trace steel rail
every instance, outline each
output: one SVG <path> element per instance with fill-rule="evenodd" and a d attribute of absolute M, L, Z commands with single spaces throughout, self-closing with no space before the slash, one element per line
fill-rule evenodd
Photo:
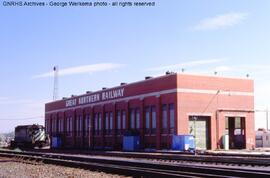
<path fill-rule="evenodd" d="M 202 166 L 191 165 L 175 164 L 163 164 L 152 162 L 148 160 L 126 160 L 128 159 L 120 160 L 111 160 L 109 156 L 109 158 L 97 158 L 77 156 L 66 155 L 60 154 L 50 154 L 27 152 L 2 152 L 1 150 L 0 154 L 1 156 L 12 157 L 20 157 L 26 159 L 35 159 L 39 161 L 43 161 L 45 163 L 64 165 L 67 166 L 84 168 L 88 169 L 101 170 L 107 172 L 135 176 L 151 177 L 153 176 L 166 177 L 170 176 L 171 177 L 269 177 L 270 171 L 257 171 L 246 169 L 241 169 L 239 168 L 235 169 L 229 168 Z"/>
<path fill-rule="evenodd" d="M 160 153 L 156 153 L 150 154 L 152 153 L 138 152 L 108 152 L 92 151 L 94 152 L 79 153 L 82 155 L 94 155 L 118 157 L 129 158 L 138 158 L 156 160 L 168 161 L 189 162 L 197 162 L 215 164 L 229 164 L 238 165 L 257 166 L 270 166 L 270 157 L 261 157 L 234 155 L 208 155 L 210 154 L 204 155 L 200 155 L 182 154 Z M 67 154 L 72 154 L 72 152 L 64 152 Z"/>

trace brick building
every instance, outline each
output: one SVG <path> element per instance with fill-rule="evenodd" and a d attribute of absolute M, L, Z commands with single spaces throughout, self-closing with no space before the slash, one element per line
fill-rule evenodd
<path fill-rule="evenodd" d="M 113 88 L 105 88 L 96 92 L 91 92 L 78 96 L 74 96 L 45 104 L 45 124 L 47 132 L 52 136 L 56 135 L 61 136 L 64 147 L 79 148 L 102 148 L 121 149 L 122 145 L 123 133 L 127 130 L 136 130 L 140 133 L 141 148 L 145 148 L 166 149 L 171 148 L 171 140 L 172 134 L 195 134 L 197 147 L 203 149 L 214 149 L 223 148 L 222 142 L 222 138 L 225 134 L 229 134 L 229 143 L 230 149 L 249 149 L 254 147 L 255 143 L 254 114 L 254 91 L 253 80 L 249 79 L 199 75 L 171 73 L 163 76 L 154 78 L 148 77 L 145 80 L 128 84 L 123 83 Z"/>

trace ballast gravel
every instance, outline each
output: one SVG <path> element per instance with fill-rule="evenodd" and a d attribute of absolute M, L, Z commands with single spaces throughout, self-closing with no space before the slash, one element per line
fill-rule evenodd
<path fill-rule="evenodd" d="M 0 157 L 0 178 L 57 178 L 101 178 L 99 177 L 106 178 L 112 178 L 110 177 L 117 178 L 124 177 L 124 176 L 109 174 L 102 172 L 96 172 L 82 169 L 78 168 L 71 168 L 62 166 L 58 166 L 47 164 L 32 162 L 28 162 L 22 161 L 15 159 L 10 158 Z"/>

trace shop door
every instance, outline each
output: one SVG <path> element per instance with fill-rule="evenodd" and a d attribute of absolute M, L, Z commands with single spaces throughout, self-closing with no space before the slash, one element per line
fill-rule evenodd
<path fill-rule="evenodd" d="M 227 117 L 225 121 L 226 123 L 226 132 L 229 136 L 229 148 L 232 149 L 245 149 L 245 118 L 243 117 Z"/>
<path fill-rule="evenodd" d="M 197 149 L 209 149 L 209 130 L 209 123 L 210 117 L 200 116 L 190 116 L 189 119 L 189 134 L 193 135 L 195 136 L 196 148 Z"/>

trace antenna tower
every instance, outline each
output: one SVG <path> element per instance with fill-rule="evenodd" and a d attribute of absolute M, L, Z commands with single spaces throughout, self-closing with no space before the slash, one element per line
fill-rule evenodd
<path fill-rule="evenodd" d="M 54 101 L 58 99 L 58 66 L 54 66 L 53 68 L 54 74 L 54 82 L 53 95 L 53 99 Z"/>

